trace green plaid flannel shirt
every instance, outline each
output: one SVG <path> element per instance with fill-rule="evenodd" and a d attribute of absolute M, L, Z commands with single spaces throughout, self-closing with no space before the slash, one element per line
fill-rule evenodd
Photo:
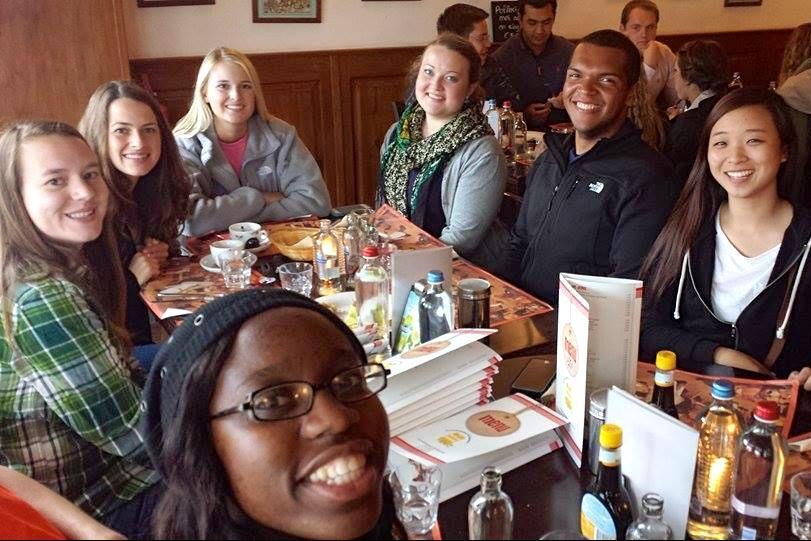
<path fill-rule="evenodd" d="M 3 331 L 0 343 L 0 462 L 41 482 L 97 517 L 102 516 L 157 482 L 159 478 L 149 462 L 140 428 L 143 373 L 135 361 L 121 356 L 99 316 L 90 307 L 82 292 L 76 285 L 61 279 L 49 277 L 19 286 L 12 310 L 14 348 L 10 348 Z"/>

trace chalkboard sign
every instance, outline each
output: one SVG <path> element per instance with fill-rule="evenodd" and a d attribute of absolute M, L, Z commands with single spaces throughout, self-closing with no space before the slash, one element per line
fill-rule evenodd
<path fill-rule="evenodd" d="M 491 16 L 493 31 L 493 41 L 499 43 L 505 41 L 519 32 L 519 24 L 520 20 L 519 13 L 519 3 L 514 0 L 507 0 L 503 1 L 491 1 Z"/>

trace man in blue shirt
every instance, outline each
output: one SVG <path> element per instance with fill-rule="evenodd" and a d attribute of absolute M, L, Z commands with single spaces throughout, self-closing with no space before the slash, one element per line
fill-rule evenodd
<path fill-rule="evenodd" d="M 519 0 L 520 30 L 518 34 L 510 38 L 490 56 L 484 67 L 483 84 L 488 97 L 495 97 L 499 104 L 509 100 L 514 111 L 523 111 L 528 128 L 544 131 L 549 124 L 569 120 L 558 96 L 563 86 L 566 70 L 574 48 L 571 42 L 552 33 L 557 7 L 557 0 Z"/>

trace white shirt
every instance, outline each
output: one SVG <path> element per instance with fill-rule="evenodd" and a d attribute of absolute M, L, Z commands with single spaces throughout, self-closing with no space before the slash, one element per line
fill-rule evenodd
<path fill-rule="evenodd" d="M 720 225 L 720 219 L 716 215 L 716 239 L 715 262 L 711 293 L 713 310 L 718 318 L 730 323 L 736 322 L 741 313 L 756 296 L 765 289 L 774 266 L 780 248 L 780 244 L 755 257 L 747 257 L 741 254 L 729 240 Z"/>
<path fill-rule="evenodd" d="M 709 90 L 702 91 L 685 110 L 685 112 L 694 109 L 698 108 L 699 104 L 704 100 L 715 95 L 717 92 L 711 89 L 707 89 Z"/>

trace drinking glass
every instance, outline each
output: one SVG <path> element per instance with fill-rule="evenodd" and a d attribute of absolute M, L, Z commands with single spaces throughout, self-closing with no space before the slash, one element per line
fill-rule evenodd
<path fill-rule="evenodd" d="M 811 471 L 806 471 L 795 474 L 790 481 L 791 493 L 791 503 L 792 533 L 800 539 L 806 540 L 811 539 Z"/>
<path fill-rule="evenodd" d="M 243 289 L 249 286 L 250 282 L 251 268 L 248 261 L 245 258 L 245 251 L 241 249 L 227 249 L 219 255 L 218 263 L 227 289 Z"/>
<path fill-rule="evenodd" d="M 313 268 L 312 264 L 303 262 L 289 262 L 278 267 L 278 271 L 282 288 L 310 297 L 313 283 Z"/>
<path fill-rule="evenodd" d="M 431 531 L 437 520 L 442 472 L 436 466 L 420 464 L 410 460 L 407 465 L 392 468 L 389 474 L 389 480 L 393 493 L 397 515 L 406 531 L 412 535 L 424 535 Z"/>

